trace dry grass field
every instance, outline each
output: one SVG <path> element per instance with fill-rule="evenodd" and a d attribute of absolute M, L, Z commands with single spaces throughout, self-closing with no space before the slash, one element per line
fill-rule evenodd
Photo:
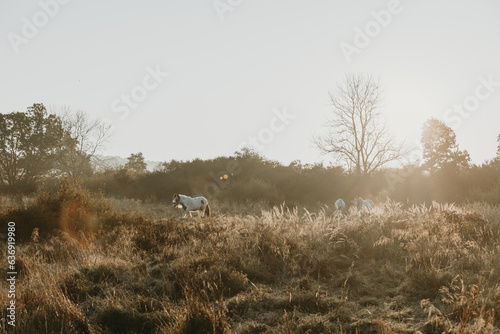
<path fill-rule="evenodd" d="M 204 219 L 196 217 L 184 219 L 167 203 L 160 205 L 127 200 L 106 199 L 70 184 L 63 184 L 60 188 L 40 194 L 36 199 L 16 198 L 1 198 L 0 221 L 3 229 L 8 221 L 15 221 L 17 229 L 17 261 L 16 328 L 12 331 L 6 323 L 7 293 L 0 294 L 1 331 L 17 333 L 416 333 L 500 333 L 500 207 L 478 203 L 460 207 L 435 203 L 431 206 L 406 208 L 395 202 L 376 203 L 377 209 L 362 217 L 354 211 L 343 216 L 326 207 L 313 209 L 277 207 L 269 208 L 256 204 L 212 203 L 214 216 Z M 7 291 L 7 282 L 2 278 L 0 291 Z M 2 240 L 0 249 L 7 249 L 6 242 Z"/>

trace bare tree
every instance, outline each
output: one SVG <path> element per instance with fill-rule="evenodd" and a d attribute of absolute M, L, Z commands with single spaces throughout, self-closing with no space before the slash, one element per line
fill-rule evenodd
<path fill-rule="evenodd" d="M 105 147 L 108 143 L 111 136 L 111 126 L 96 119 L 91 119 L 87 113 L 81 110 L 72 111 L 70 107 L 64 106 L 60 112 L 63 126 L 65 130 L 69 132 L 71 136 L 76 142 L 74 149 L 67 152 L 61 159 L 59 168 L 68 174 L 74 175 L 90 173 L 95 166 L 101 164 L 97 156 Z"/>
<path fill-rule="evenodd" d="M 398 144 L 389 133 L 387 126 L 383 122 L 380 112 L 382 93 L 379 83 L 370 76 L 348 74 L 345 78 L 345 82 L 339 84 L 336 94 L 329 93 L 333 109 L 333 117 L 326 122 L 328 133 L 324 136 L 314 138 L 314 143 L 322 154 L 333 154 L 337 160 L 344 161 L 349 170 L 353 171 L 358 174 L 367 175 L 389 162 L 397 160 L 404 156 L 409 152 L 405 149 L 404 142 Z"/>

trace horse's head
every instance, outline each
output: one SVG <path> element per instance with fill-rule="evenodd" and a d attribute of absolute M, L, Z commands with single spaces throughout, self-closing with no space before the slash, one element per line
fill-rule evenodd
<path fill-rule="evenodd" d="M 354 199 L 354 205 L 359 209 L 361 207 L 362 203 L 362 199 L 360 197 L 356 196 Z"/>
<path fill-rule="evenodd" d="M 177 207 L 180 203 L 180 196 L 178 194 L 174 194 L 173 200 L 172 202 L 174 207 Z"/>

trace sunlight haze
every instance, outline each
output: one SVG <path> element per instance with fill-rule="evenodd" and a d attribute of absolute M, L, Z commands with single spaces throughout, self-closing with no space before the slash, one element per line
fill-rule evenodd
<path fill-rule="evenodd" d="M 329 96 L 348 73 L 365 73 L 379 79 L 384 91 L 384 105 L 382 113 L 395 137 L 415 147 L 419 144 L 423 122 L 432 117 L 443 120 L 455 130 L 460 148 L 468 150 L 473 163 L 480 164 L 494 157 L 500 128 L 500 3 L 495 1 L 314 1 L 142 1 L 3 1 L 0 5 L 1 91 L 0 112 L 24 111 L 34 103 L 44 103 L 50 111 L 69 106 L 110 122 L 115 130 L 112 141 L 103 154 L 125 157 L 141 151 L 147 160 L 157 161 L 203 159 L 232 154 L 253 137 L 261 137 L 258 152 L 267 158 L 287 163 L 297 159 L 307 163 L 333 161 L 329 156 L 321 156 L 312 143 L 313 136 L 324 131 L 323 125 L 331 112 Z M 346 57 L 345 45 L 358 49 Z M 453 109 L 456 105 L 465 107 L 461 114 Z M 35 26 L 36 33 L 26 27 L 26 22 Z M 290 117 L 283 119 L 276 112 L 286 113 Z"/>

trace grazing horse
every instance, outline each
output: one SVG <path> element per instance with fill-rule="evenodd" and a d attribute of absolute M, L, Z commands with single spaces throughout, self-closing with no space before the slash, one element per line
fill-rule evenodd
<path fill-rule="evenodd" d="M 191 218 L 191 211 L 201 211 L 201 215 L 202 217 L 206 216 L 204 215 L 211 216 L 211 210 L 207 200 L 203 197 L 197 197 L 193 198 L 188 196 L 178 194 L 174 194 L 173 201 L 173 207 L 177 207 L 181 206 L 184 210 L 182 217 L 186 217 L 188 213 Z"/>
<path fill-rule="evenodd" d="M 362 215 L 363 215 L 362 209 L 365 208 L 368 210 L 370 210 L 374 208 L 374 206 L 375 206 L 373 201 L 368 199 L 367 200 L 363 200 L 362 198 L 356 196 L 354 199 L 354 203 L 357 209 L 362 212 Z"/>
<path fill-rule="evenodd" d="M 346 205 L 343 199 L 339 198 L 335 203 L 335 209 L 341 212 L 342 213 L 345 209 Z"/>

